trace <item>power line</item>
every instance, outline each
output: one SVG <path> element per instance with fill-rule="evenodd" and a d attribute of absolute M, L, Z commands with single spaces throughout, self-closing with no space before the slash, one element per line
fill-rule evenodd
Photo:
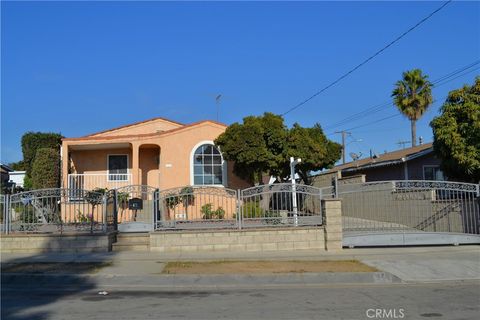
<path fill-rule="evenodd" d="M 369 126 L 376 123 L 387 120 L 392 118 L 397 117 L 403 115 L 400 113 L 396 113 L 398 114 L 391 115 L 374 121 L 360 125 L 343 130 L 344 131 L 349 131 L 364 127 Z M 446 99 L 446 97 L 442 97 L 444 98 L 434 100 L 432 103 L 432 105 L 437 102 L 440 101 L 442 101 Z M 338 132 L 333 132 L 326 135 L 329 136 L 330 136 Z"/>
<path fill-rule="evenodd" d="M 302 106 L 331 87 L 333 86 L 351 74 L 387 49 L 425 22 L 430 18 L 449 4 L 453 0 L 448 0 L 435 10 L 399 36 L 385 46 L 356 66 L 314 94 L 308 98 L 296 105 L 292 107 L 282 114 L 283 116 L 289 113 Z"/>
<path fill-rule="evenodd" d="M 325 129 L 329 129 L 337 127 L 353 121 L 355 121 L 364 117 L 369 116 L 373 113 L 378 112 L 391 106 L 392 103 L 390 99 L 382 103 L 366 109 L 345 118 L 331 125 L 325 127 Z M 447 74 L 440 77 L 432 82 L 432 87 L 436 88 L 452 81 L 458 78 L 466 75 L 480 69 L 480 67 L 475 68 L 471 70 L 467 70 L 469 69 L 479 64 L 480 64 L 480 59 Z"/>

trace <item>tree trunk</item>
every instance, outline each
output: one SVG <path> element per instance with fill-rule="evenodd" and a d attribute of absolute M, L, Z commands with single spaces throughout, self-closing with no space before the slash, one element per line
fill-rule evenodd
<path fill-rule="evenodd" d="M 416 145 L 416 120 L 411 120 L 411 137 L 412 147 L 415 147 Z"/>

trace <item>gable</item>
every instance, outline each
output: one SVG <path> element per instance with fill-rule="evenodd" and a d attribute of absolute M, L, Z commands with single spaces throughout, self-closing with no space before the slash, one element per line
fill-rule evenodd
<path fill-rule="evenodd" d="M 149 134 L 162 132 L 167 131 L 174 129 L 183 127 L 183 124 L 165 119 L 161 118 L 152 119 L 127 125 L 103 131 L 92 134 L 86 137 L 109 137 L 121 135 L 130 135 Z"/>

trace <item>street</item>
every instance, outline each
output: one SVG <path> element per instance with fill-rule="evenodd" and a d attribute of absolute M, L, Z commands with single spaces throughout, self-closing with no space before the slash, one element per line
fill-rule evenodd
<path fill-rule="evenodd" d="M 141 285 L 133 285 L 119 287 L 71 286 L 55 289 L 41 289 L 33 290 L 11 287 L 2 292 L 2 319 L 430 319 L 478 319 L 480 300 L 480 283 L 475 281 L 462 283 L 458 282 L 422 284 L 327 285 L 307 286 L 259 287 L 248 289 L 203 289 L 199 287 L 189 290 L 184 289 L 167 291 Z M 97 292 L 107 290 L 108 295 L 101 295 Z"/>

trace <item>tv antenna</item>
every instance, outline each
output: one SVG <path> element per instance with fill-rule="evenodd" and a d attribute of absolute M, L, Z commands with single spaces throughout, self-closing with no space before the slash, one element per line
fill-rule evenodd
<path fill-rule="evenodd" d="M 218 123 L 219 119 L 219 112 L 221 100 L 223 96 L 222 94 L 218 94 L 218 96 L 217 94 L 215 98 L 216 106 L 216 120 Z"/>

